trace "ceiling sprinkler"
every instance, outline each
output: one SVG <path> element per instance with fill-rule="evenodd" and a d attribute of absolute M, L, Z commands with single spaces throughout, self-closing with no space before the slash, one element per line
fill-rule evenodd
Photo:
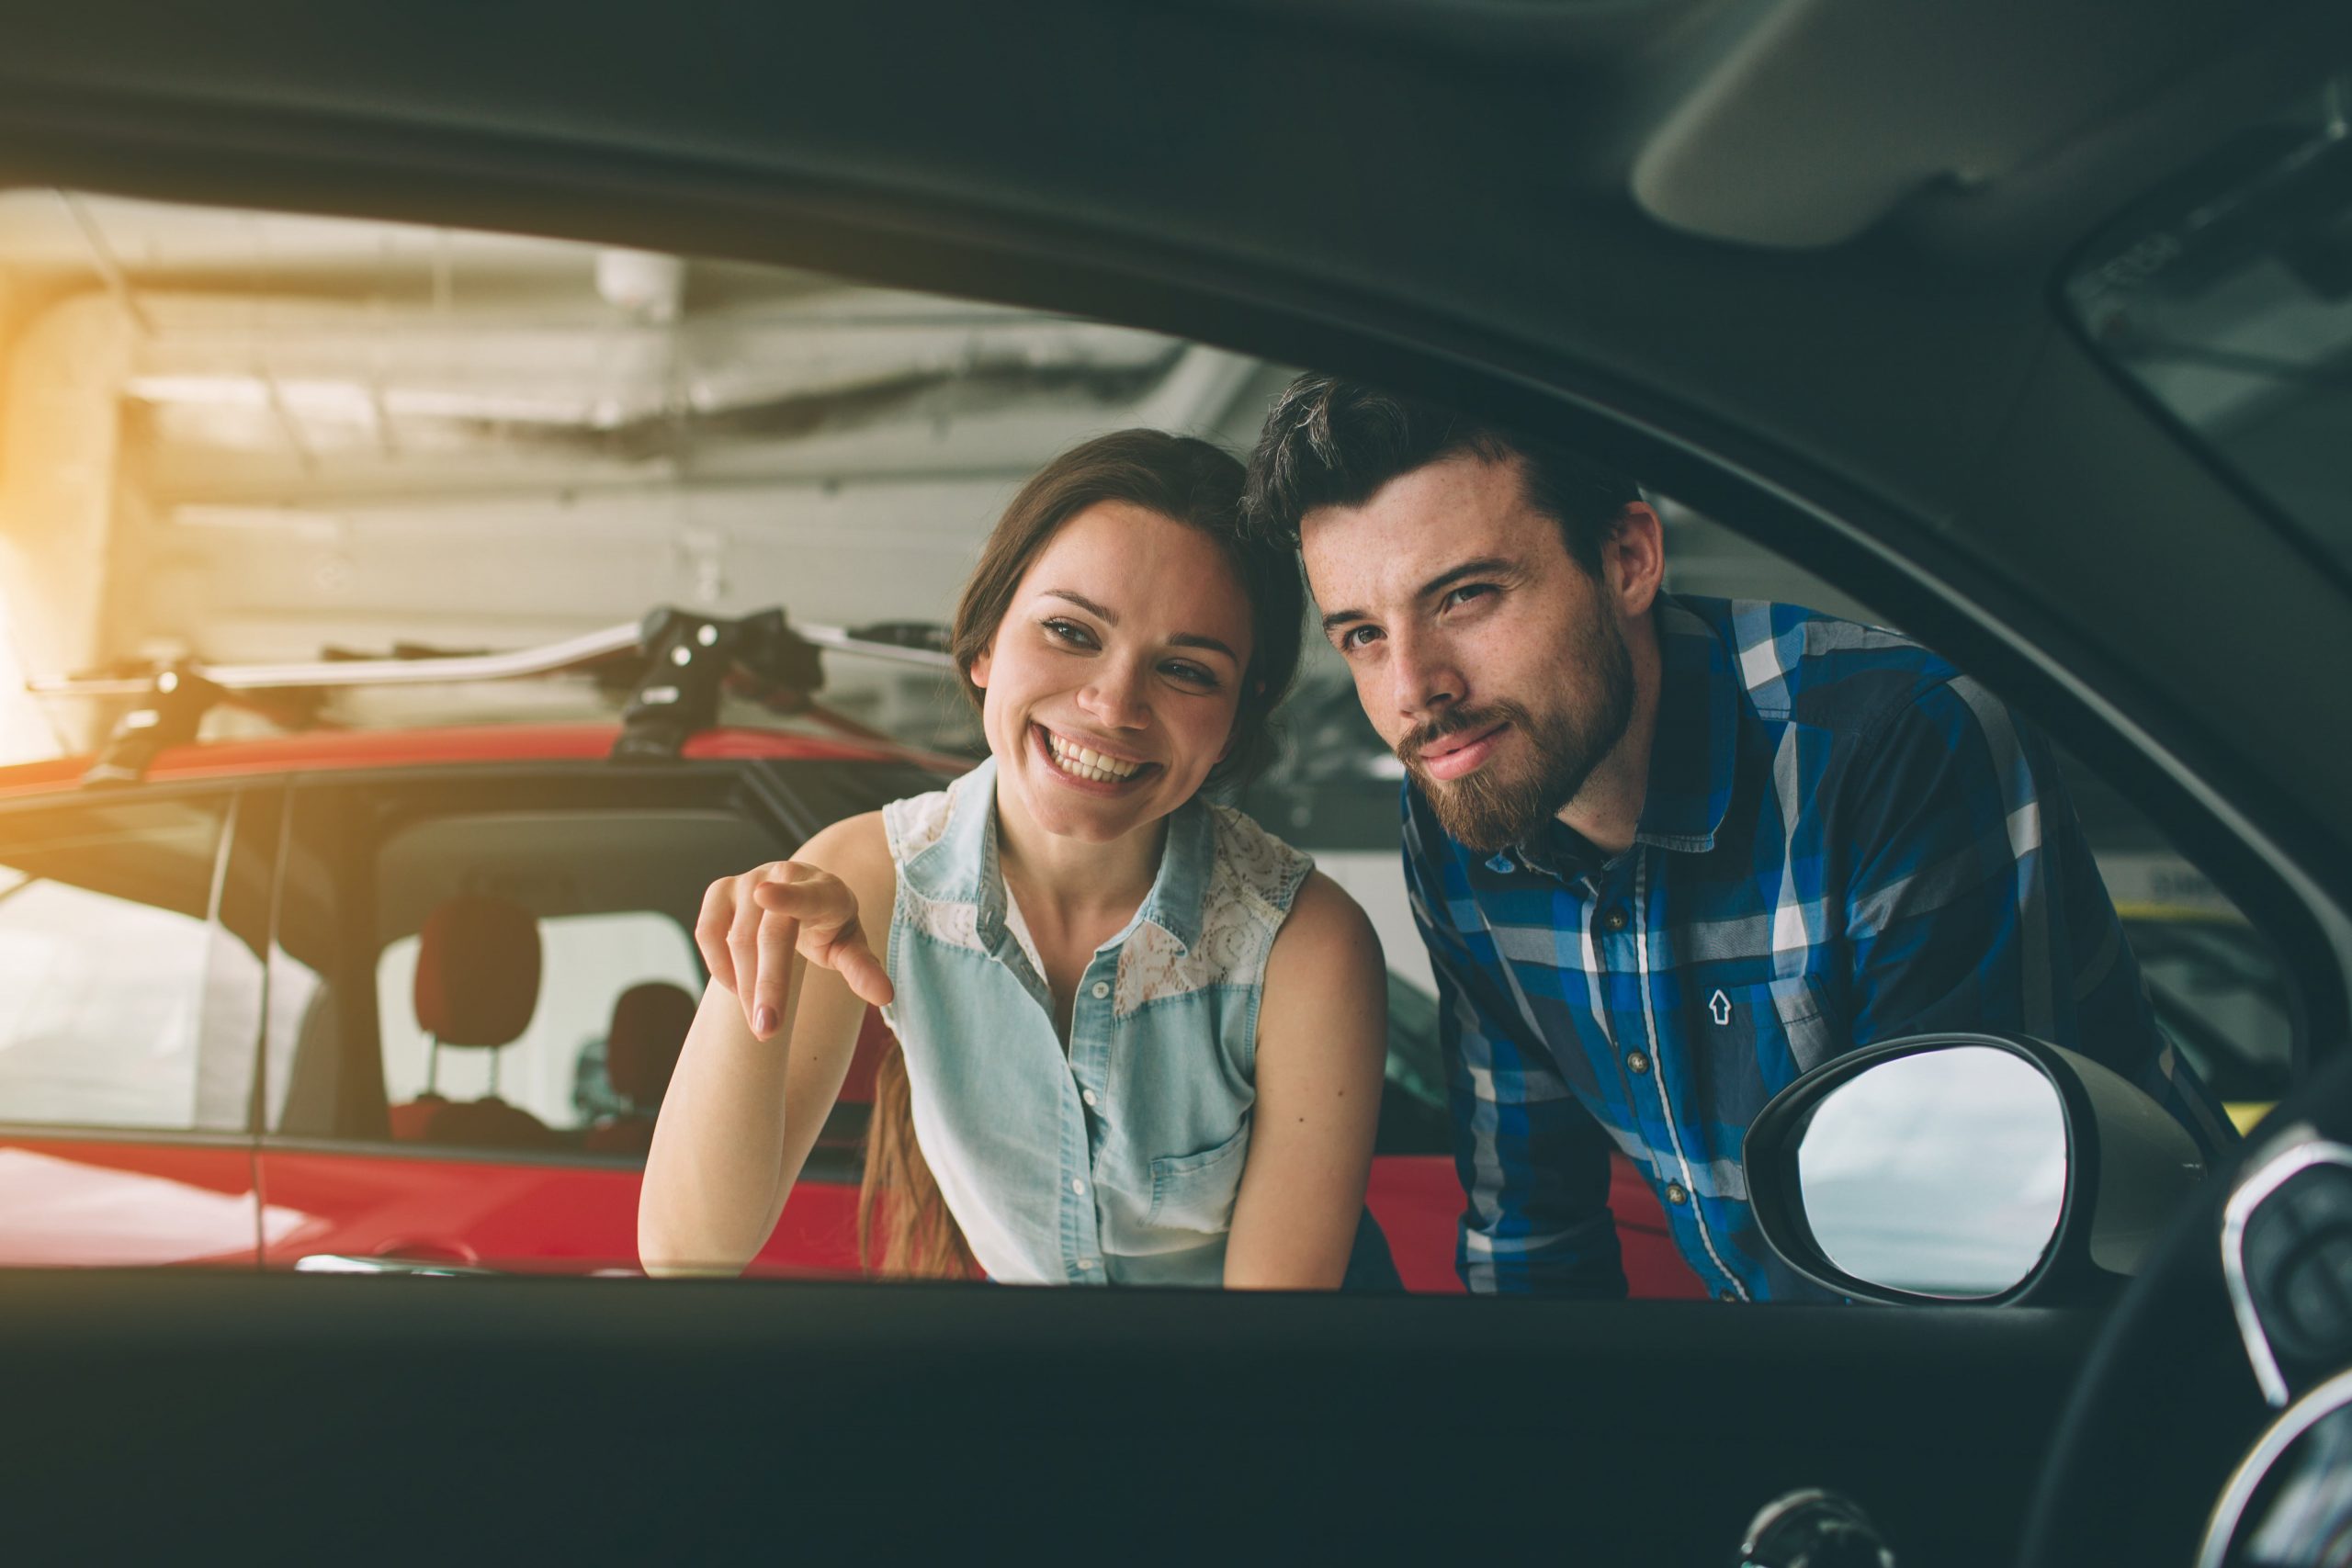
<path fill-rule="evenodd" d="M 675 320 L 681 311 L 684 276 L 684 259 L 671 254 L 612 248 L 599 250 L 595 261 L 595 283 L 598 293 L 606 302 L 650 321 L 667 322 Z"/>

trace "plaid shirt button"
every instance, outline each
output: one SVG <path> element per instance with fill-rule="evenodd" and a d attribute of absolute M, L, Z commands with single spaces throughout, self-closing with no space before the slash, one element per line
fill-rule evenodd
<path fill-rule="evenodd" d="M 1628 1054 L 1625 1058 L 1625 1064 L 1629 1071 L 1637 1076 L 1648 1073 L 1650 1063 L 1648 1056 L 1643 1052 L 1636 1051 Z"/>
<path fill-rule="evenodd" d="M 1670 1203 L 1679 1206 L 1687 1204 L 1690 1200 L 1690 1194 L 1687 1189 L 1679 1183 L 1669 1183 L 1666 1190 L 1666 1196 Z"/>

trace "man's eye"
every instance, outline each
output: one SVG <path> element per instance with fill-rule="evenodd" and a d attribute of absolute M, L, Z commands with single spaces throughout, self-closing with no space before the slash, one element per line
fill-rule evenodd
<path fill-rule="evenodd" d="M 1442 603 L 1451 608 L 1494 592 L 1493 585 L 1482 583 L 1471 583 L 1458 586 L 1448 592 Z"/>
<path fill-rule="evenodd" d="M 1349 628 L 1341 633 L 1336 645 L 1342 653 L 1357 650 L 1366 646 L 1371 638 L 1377 636 L 1377 627 L 1361 625 Z"/>
<path fill-rule="evenodd" d="M 1060 618 L 1052 618 L 1041 623 L 1048 635 L 1058 641 L 1083 648 L 1094 647 L 1092 636 L 1085 627 L 1074 622 Z"/>

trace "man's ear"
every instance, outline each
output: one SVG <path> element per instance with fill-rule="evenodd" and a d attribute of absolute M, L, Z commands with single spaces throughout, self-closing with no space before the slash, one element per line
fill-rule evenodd
<path fill-rule="evenodd" d="M 1605 583 L 1616 600 L 1621 615 L 1631 620 L 1646 613 L 1655 602 L 1662 583 L 1664 566 L 1662 524 L 1654 509 L 1645 502 L 1634 502 L 1623 508 L 1612 522 L 1602 549 Z"/>

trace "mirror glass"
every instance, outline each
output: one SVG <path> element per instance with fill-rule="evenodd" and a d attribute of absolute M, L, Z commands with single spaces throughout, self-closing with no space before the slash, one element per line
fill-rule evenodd
<path fill-rule="evenodd" d="M 2019 1283 L 2035 1267 L 2056 1232 L 2065 1189 L 2068 1149 L 2057 1089 L 2029 1061 L 1989 1046 L 1958 1046 L 1895 1058 L 1867 1069 L 1824 1098 L 1801 1138 L 1797 1155 L 1802 1204 L 1817 1243 L 1838 1269 L 1872 1284 L 1928 1295 L 1969 1300 L 1997 1294 Z"/>

